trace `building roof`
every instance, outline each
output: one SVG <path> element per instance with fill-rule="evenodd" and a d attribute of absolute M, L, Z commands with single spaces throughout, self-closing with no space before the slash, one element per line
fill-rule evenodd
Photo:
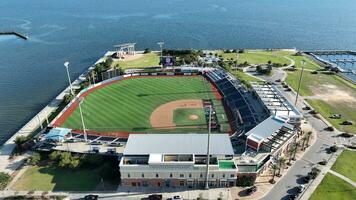
<path fill-rule="evenodd" d="M 277 131 L 281 129 L 283 127 L 285 127 L 291 130 L 293 130 L 293 125 L 288 124 L 286 121 L 286 120 L 276 116 L 271 116 L 265 120 L 249 131 L 244 135 L 249 136 L 249 138 L 257 142 L 261 142 L 272 135 L 273 134 Z"/>
<path fill-rule="evenodd" d="M 72 129 L 70 129 L 57 127 L 52 129 L 45 135 L 45 139 L 48 140 L 56 140 L 58 141 L 64 139 L 65 136 L 70 133 Z"/>
<path fill-rule="evenodd" d="M 188 154 L 203 155 L 207 153 L 207 142 L 208 134 L 131 134 L 129 137 L 123 155 L 137 155 L 160 154 Z M 233 149 L 228 134 L 211 134 L 210 145 L 210 155 L 233 155 Z"/>

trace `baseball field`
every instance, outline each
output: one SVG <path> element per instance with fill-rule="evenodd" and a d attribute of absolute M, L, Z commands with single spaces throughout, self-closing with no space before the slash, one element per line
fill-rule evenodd
<path fill-rule="evenodd" d="M 221 131 L 229 131 L 230 127 L 221 100 L 219 100 L 219 94 L 213 86 L 201 76 L 175 76 L 143 77 L 137 77 L 127 78 L 107 85 L 99 89 L 93 90 L 86 95 L 81 105 L 83 113 L 85 125 L 87 130 L 97 133 L 144 132 L 206 132 L 207 128 L 207 119 L 203 107 L 203 99 L 211 99 L 216 109 L 216 116 L 221 127 Z M 76 108 L 63 114 L 55 123 L 58 126 L 69 128 L 76 130 L 82 130 L 79 108 Z"/>

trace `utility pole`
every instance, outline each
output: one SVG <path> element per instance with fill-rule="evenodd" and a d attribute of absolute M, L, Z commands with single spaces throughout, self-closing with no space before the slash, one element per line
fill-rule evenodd
<path fill-rule="evenodd" d="M 210 157 L 210 142 L 211 126 L 211 119 L 212 111 L 212 107 L 210 104 L 209 111 L 209 116 L 208 133 L 207 150 L 206 166 L 206 170 L 205 185 L 205 189 L 208 190 L 209 188 L 209 173 Z"/>
<path fill-rule="evenodd" d="M 301 83 L 304 70 L 305 60 L 301 60 L 302 69 L 301 72 L 299 80 L 298 89 L 297 88 L 297 93 L 295 101 L 295 105 L 296 107 L 299 95 Z"/>
<path fill-rule="evenodd" d="M 69 63 L 67 60 L 64 64 L 64 65 L 66 69 L 68 80 L 70 88 L 70 91 L 73 96 L 74 96 L 74 94 L 71 81 L 69 73 Z"/>

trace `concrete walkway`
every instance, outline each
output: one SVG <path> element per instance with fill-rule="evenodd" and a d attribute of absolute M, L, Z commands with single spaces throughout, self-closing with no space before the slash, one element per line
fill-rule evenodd
<path fill-rule="evenodd" d="M 342 179 L 350 184 L 354 187 L 356 188 L 356 183 L 349 178 L 344 176 L 341 174 L 340 174 L 337 172 L 330 169 L 329 172 L 334 175 Z"/>

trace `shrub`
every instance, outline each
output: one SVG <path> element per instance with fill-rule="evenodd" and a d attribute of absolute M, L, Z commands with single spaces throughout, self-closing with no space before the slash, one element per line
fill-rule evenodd
<path fill-rule="evenodd" d="M 9 174 L 2 172 L 0 172 L 0 190 L 6 189 L 5 188 L 10 181 L 11 180 L 11 176 Z"/>
<path fill-rule="evenodd" d="M 40 162 L 41 158 L 40 154 L 36 152 L 37 153 L 35 153 L 29 158 L 28 163 L 31 165 L 36 165 Z"/>

